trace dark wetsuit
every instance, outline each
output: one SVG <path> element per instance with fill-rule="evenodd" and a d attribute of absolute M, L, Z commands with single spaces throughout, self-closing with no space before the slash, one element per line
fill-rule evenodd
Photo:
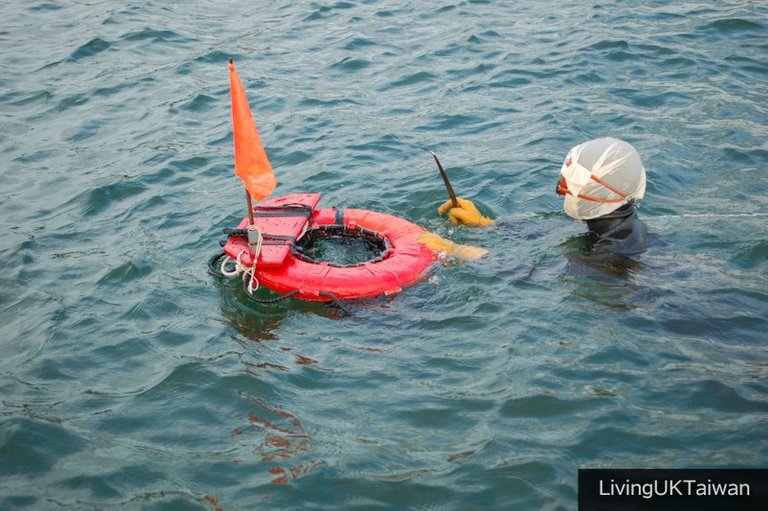
<path fill-rule="evenodd" d="M 597 255 L 631 255 L 645 250 L 647 243 L 647 226 L 639 219 L 634 202 L 630 202 L 614 211 L 601 217 L 586 221 L 589 231 L 586 236 L 589 251 Z"/>

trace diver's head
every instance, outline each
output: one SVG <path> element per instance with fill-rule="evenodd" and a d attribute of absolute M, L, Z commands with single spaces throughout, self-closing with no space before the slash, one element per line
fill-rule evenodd
<path fill-rule="evenodd" d="M 625 204 L 642 199 L 646 186 L 646 174 L 641 158 L 637 151 L 631 144 L 614 138 L 607 137 L 591 140 L 573 147 L 569 152 L 561 169 L 556 193 L 564 196 L 564 210 L 570 216 L 576 219 L 585 221 L 609 214 Z"/>

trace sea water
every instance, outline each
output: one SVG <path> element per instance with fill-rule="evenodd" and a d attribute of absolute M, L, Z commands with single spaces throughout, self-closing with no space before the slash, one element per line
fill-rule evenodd
<path fill-rule="evenodd" d="M 578 468 L 753 468 L 768 466 L 768 209 L 768 7 L 761 1 L 642 2 L 349 1 L 151 1 L 50 0 L 0 3 L 0 384 L 0 509 L 341 510 L 576 509 Z M 347 310 L 290 300 L 267 307 L 250 302 L 238 281 L 220 280 L 206 273 L 206 260 L 218 250 L 223 228 L 236 226 L 245 213 L 244 189 L 234 174 L 227 61 L 232 56 L 241 75 L 278 182 L 275 194 L 322 192 L 321 207 L 363 208 L 398 215 L 458 243 L 486 247 L 490 254 L 474 263 L 438 265 L 423 282 L 387 299 L 344 304 Z M 590 265 L 572 255 L 585 226 L 567 217 L 554 190 L 560 166 L 570 146 L 601 135 L 626 139 L 640 151 L 648 171 L 648 190 L 639 210 L 651 233 L 651 247 L 628 266 Z M 435 212 L 447 196 L 428 149 L 437 152 L 460 196 L 470 198 L 498 224 L 489 228 L 454 227 Z"/>

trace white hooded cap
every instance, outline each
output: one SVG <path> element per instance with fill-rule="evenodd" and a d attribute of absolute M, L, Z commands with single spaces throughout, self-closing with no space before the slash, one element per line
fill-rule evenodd
<path fill-rule="evenodd" d="M 564 210 L 570 216 L 579 220 L 589 220 L 610 213 L 628 202 L 643 198 L 646 186 L 646 172 L 639 154 L 630 143 L 610 137 L 591 140 L 573 147 L 566 157 L 560 173 L 564 179 L 569 192 L 565 195 Z"/>

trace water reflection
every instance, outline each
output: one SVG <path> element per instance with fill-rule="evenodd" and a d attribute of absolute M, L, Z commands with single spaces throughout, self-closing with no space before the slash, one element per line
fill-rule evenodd
<path fill-rule="evenodd" d="M 237 333 L 232 338 L 242 346 L 244 353 L 242 358 L 243 372 L 263 390 L 257 393 L 250 389 L 250 383 L 246 383 L 237 390 L 238 397 L 243 400 L 242 412 L 237 415 L 237 423 L 232 430 L 232 436 L 240 442 L 251 446 L 258 465 L 264 465 L 268 478 L 272 484 L 282 485 L 309 473 L 324 462 L 311 459 L 310 452 L 311 445 L 310 438 L 300 417 L 288 409 L 288 405 L 280 404 L 284 397 L 277 391 L 284 388 L 289 394 L 292 386 L 283 384 L 282 378 L 290 378 L 292 374 L 318 364 L 317 360 L 297 352 L 294 346 L 285 345 L 280 334 L 283 323 L 296 316 L 310 314 L 337 321 L 345 316 L 344 311 L 324 303 L 289 300 L 272 304 L 260 304 L 250 301 L 237 281 L 221 281 L 219 285 L 220 293 L 220 308 L 223 316 Z M 242 456 L 232 461 L 238 464 L 245 464 L 254 461 Z M 266 293 L 260 292 L 259 297 L 267 297 Z"/>
<path fill-rule="evenodd" d="M 281 406 L 271 403 L 262 397 L 252 393 L 240 391 L 237 395 L 247 403 L 248 413 L 240 418 L 243 425 L 234 428 L 233 437 L 244 438 L 254 434 L 260 436 L 260 440 L 255 446 L 253 452 L 262 462 L 270 465 L 267 469 L 272 484 L 285 484 L 311 471 L 323 462 L 315 460 L 299 463 L 299 459 L 310 451 L 310 438 L 301 420 L 294 414 L 285 410 Z M 245 460 L 237 459 L 234 463 L 241 463 Z"/>
<path fill-rule="evenodd" d="M 589 251 L 590 241 L 585 235 L 571 236 L 559 246 L 565 255 L 565 266 L 560 275 L 560 280 L 570 284 L 574 295 L 616 310 L 627 310 L 635 308 L 634 297 L 645 288 L 636 282 L 636 278 L 647 266 L 641 261 L 642 255 L 632 257 L 621 254 L 594 254 Z"/>
<path fill-rule="evenodd" d="M 312 302 L 296 299 L 291 299 L 271 304 L 261 304 L 250 300 L 240 285 L 239 278 L 231 281 L 224 280 L 218 281 L 218 288 L 220 292 L 220 308 L 223 315 L 233 327 L 247 339 L 256 340 L 273 340 L 277 338 L 275 332 L 286 318 L 296 314 L 312 314 L 334 320 L 342 319 L 348 311 L 324 302 Z M 258 298 L 263 299 L 271 296 L 268 290 L 259 290 L 254 294 Z"/>

